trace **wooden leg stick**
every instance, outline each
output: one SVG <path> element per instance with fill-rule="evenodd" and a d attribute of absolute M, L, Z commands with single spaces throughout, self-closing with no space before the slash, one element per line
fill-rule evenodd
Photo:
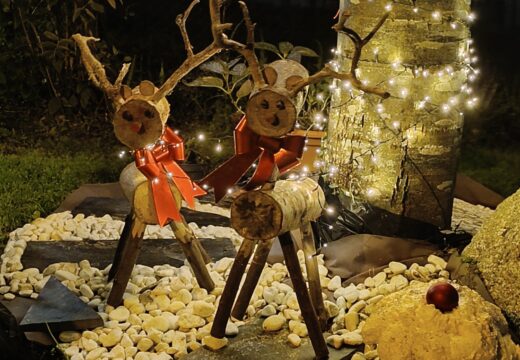
<path fill-rule="evenodd" d="M 204 260 L 205 264 L 207 264 L 211 262 L 211 258 L 207 253 L 205 249 L 203 248 L 198 239 L 194 234 L 192 229 L 191 229 L 183 216 L 181 216 L 182 220 L 182 224 L 184 225 L 186 232 L 187 232 L 191 233 L 191 237 L 195 243 L 199 250 Z"/>
<path fill-rule="evenodd" d="M 116 307 L 120 304 L 127 285 L 138 256 L 145 230 L 146 224 L 139 219 L 134 213 L 131 222 L 130 230 L 128 234 L 128 238 L 124 240 L 124 247 L 120 257 L 123 261 L 119 265 L 114 277 L 113 285 L 106 304 Z"/>
<path fill-rule="evenodd" d="M 211 336 L 218 338 L 223 338 L 225 335 L 225 329 L 230 316 L 231 310 L 244 273 L 249 260 L 253 252 L 255 246 L 255 242 L 248 239 L 244 239 L 238 251 L 231 269 L 224 289 L 220 301 L 211 330 Z"/>
<path fill-rule="evenodd" d="M 324 304 L 323 299 L 317 260 L 315 256 L 316 250 L 312 228 L 310 222 L 306 222 L 301 226 L 302 241 L 308 280 L 311 300 L 319 319 L 322 332 L 325 331 L 327 323 L 328 317 Z"/>
<path fill-rule="evenodd" d="M 328 349 L 322 334 L 317 315 L 311 301 L 301 270 L 297 254 L 289 232 L 279 235 L 280 241 L 286 264 L 296 294 L 303 318 L 306 324 L 311 342 L 318 360 L 328 359 Z"/>
<path fill-rule="evenodd" d="M 197 240 L 190 228 L 185 226 L 185 222 L 171 222 L 170 225 L 194 273 L 200 287 L 205 288 L 209 292 L 214 289 L 215 285 L 206 267 L 204 259 L 201 253 L 200 248 L 197 244 Z"/>
<path fill-rule="evenodd" d="M 258 283 L 260 277 L 265 265 L 274 240 L 275 239 L 270 239 L 270 240 L 259 242 L 255 251 L 253 259 L 251 263 L 244 282 L 232 311 L 232 316 L 237 319 L 243 319 L 245 313 L 250 302 L 253 293 Z"/>
<path fill-rule="evenodd" d="M 112 265 L 109 272 L 107 280 L 109 282 L 113 280 L 121 263 L 123 253 L 127 243 L 131 229 L 133 214 L 132 212 L 126 216 L 125 221 L 124 227 L 122 233 L 118 242 Z"/>

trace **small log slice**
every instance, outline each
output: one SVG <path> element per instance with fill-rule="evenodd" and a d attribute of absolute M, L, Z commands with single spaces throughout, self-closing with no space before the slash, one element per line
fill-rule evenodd
<path fill-rule="evenodd" d="M 246 111 L 246 115 L 249 128 L 259 135 L 273 137 L 280 137 L 285 135 L 291 131 L 295 124 L 297 115 L 295 106 L 292 100 L 288 95 L 288 91 L 284 89 L 272 88 L 268 87 L 260 90 L 252 95 L 247 104 Z"/>
<path fill-rule="evenodd" d="M 294 181 L 286 180 L 278 181 L 274 189 L 267 191 L 262 190 L 246 192 L 238 196 L 234 201 L 231 207 L 231 226 L 243 237 L 253 240 L 266 241 L 291 230 L 300 228 L 305 222 L 313 221 L 319 217 L 325 204 L 325 198 L 322 188 L 313 180 L 309 178 L 302 181 Z"/>
<path fill-rule="evenodd" d="M 113 120 L 114 131 L 118 140 L 127 146 L 132 149 L 138 149 L 154 143 L 158 140 L 164 131 L 164 127 L 170 112 L 170 105 L 164 97 L 157 102 L 150 101 L 151 97 L 157 89 L 152 82 L 146 80 L 141 82 L 139 86 L 131 90 L 126 86 L 122 87 L 120 94 L 123 100 L 114 104 L 116 109 Z"/>

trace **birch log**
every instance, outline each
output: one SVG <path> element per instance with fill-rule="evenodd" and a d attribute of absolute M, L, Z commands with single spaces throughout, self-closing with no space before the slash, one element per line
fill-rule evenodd
<path fill-rule="evenodd" d="M 274 189 L 267 191 L 260 190 L 247 192 L 237 197 L 231 207 L 231 225 L 242 237 L 254 240 L 265 241 L 276 237 L 280 234 L 301 227 L 303 223 L 316 220 L 320 215 L 325 204 L 325 198 L 322 188 L 313 180 L 308 178 L 302 181 L 281 180 L 276 183 Z"/>

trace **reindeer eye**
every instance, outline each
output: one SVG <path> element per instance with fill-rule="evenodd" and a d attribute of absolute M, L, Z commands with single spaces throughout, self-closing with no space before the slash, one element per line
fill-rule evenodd
<path fill-rule="evenodd" d="M 269 103 L 268 101 L 264 99 L 265 100 L 262 100 L 261 104 L 260 104 L 263 109 L 269 109 Z"/>
<path fill-rule="evenodd" d="M 280 99 L 277 103 L 277 105 L 276 105 L 279 110 L 285 110 L 285 105 L 283 101 L 281 100 Z"/>
<path fill-rule="evenodd" d="M 122 118 L 127 121 L 133 121 L 133 117 L 131 113 L 128 111 L 124 111 L 122 115 Z"/>
<path fill-rule="evenodd" d="M 149 118 L 153 118 L 153 114 L 150 110 L 146 109 L 144 112 L 145 117 Z"/>

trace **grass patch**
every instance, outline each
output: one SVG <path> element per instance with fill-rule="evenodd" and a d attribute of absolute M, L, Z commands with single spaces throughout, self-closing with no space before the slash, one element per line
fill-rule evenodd
<path fill-rule="evenodd" d="M 498 148 L 482 146 L 468 145 L 462 149 L 459 171 L 481 183 L 489 188 L 506 197 L 511 195 L 519 189 L 520 185 L 520 150 L 516 147 L 508 147 Z"/>
<path fill-rule="evenodd" d="M 26 150 L 11 154 L 0 154 L 0 247 L 7 237 L 9 232 L 38 217 L 47 215 L 52 212 L 69 193 L 81 184 L 116 181 L 125 163 L 115 155 L 98 152 L 83 152 L 75 154 L 59 155 L 40 150 Z"/>

